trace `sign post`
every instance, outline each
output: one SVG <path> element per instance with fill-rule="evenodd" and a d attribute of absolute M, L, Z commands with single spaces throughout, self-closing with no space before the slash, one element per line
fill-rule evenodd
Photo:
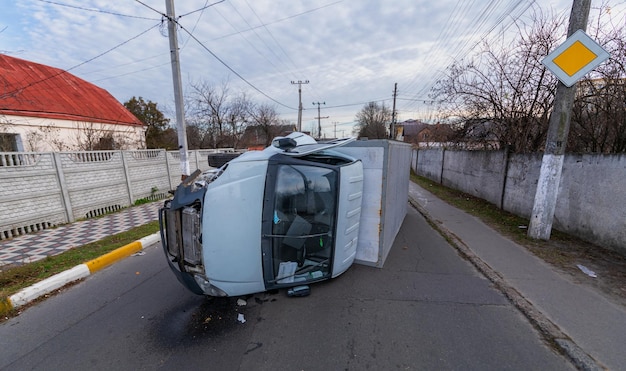
<path fill-rule="evenodd" d="M 528 237 L 539 239 L 548 240 L 550 237 L 555 210 L 570 123 L 572 109 L 576 91 L 576 82 L 594 68 L 608 58 L 608 53 L 590 38 L 585 33 L 590 8 L 591 0 L 574 0 L 570 17 L 567 40 L 541 62 L 559 78 L 553 109 L 550 115 L 549 127 L 529 226 L 528 231 Z"/>

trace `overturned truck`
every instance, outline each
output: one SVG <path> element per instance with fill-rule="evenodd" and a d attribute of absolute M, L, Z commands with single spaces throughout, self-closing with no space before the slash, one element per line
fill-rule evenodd
<path fill-rule="evenodd" d="M 178 186 L 172 200 L 166 201 L 159 215 L 162 243 L 169 265 L 181 283 L 196 294 L 215 296 L 237 296 L 277 289 L 304 285 L 336 277 L 346 271 L 354 263 L 358 240 L 363 188 L 363 167 L 360 160 L 332 149 L 350 142 L 353 137 L 320 144 L 304 133 L 293 133 L 287 136 L 274 139 L 272 145 L 262 151 L 246 152 L 216 170 L 195 173 Z"/>

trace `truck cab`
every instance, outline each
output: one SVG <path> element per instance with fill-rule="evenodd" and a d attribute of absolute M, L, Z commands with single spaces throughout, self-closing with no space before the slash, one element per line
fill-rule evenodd
<path fill-rule="evenodd" d="M 249 151 L 230 161 L 217 170 L 195 173 L 178 186 L 173 199 L 166 201 L 160 212 L 161 239 L 168 263 L 181 283 L 196 294 L 215 296 L 237 296 L 307 284 L 337 277 L 352 265 L 356 255 L 363 188 L 363 167 L 361 161 L 332 149 L 355 139 L 351 138 L 319 143 L 306 134 L 296 132 L 287 136 L 274 139 L 271 146 L 261 151 Z"/>

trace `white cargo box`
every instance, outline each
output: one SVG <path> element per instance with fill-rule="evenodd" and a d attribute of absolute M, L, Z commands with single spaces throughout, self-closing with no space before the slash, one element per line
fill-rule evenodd
<path fill-rule="evenodd" d="M 359 236 L 355 263 L 382 268 L 396 236 L 407 212 L 411 153 L 411 144 L 389 140 L 360 140 L 348 144 L 336 150 L 362 160 L 364 176 L 364 185 Z"/>

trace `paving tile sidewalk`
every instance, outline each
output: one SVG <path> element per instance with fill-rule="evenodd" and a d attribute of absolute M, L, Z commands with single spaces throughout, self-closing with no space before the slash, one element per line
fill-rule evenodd
<path fill-rule="evenodd" d="M 144 205 L 130 207 L 120 212 L 93 219 L 67 224 L 56 228 L 43 230 L 36 233 L 19 236 L 8 240 L 0 241 L 0 267 L 11 264 L 22 264 L 36 261 L 50 256 L 59 254 L 69 249 L 91 243 L 112 235 L 123 232 L 158 219 L 158 209 L 162 206 L 163 202 L 152 202 Z"/>

